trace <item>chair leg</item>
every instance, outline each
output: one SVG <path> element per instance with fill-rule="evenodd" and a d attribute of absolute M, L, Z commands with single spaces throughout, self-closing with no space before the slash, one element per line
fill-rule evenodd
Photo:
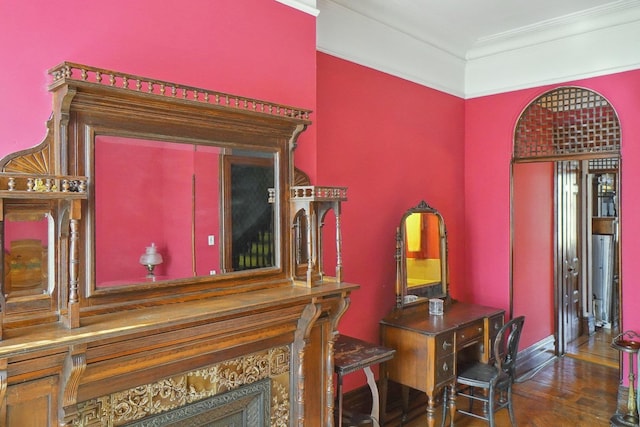
<path fill-rule="evenodd" d="M 513 386 L 509 385 L 507 390 L 508 408 L 510 420 L 513 427 L 516 427 L 515 413 L 514 412 L 512 394 L 512 387 Z"/>
<path fill-rule="evenodd" d="M 495 404 L 494 400 L 495 398 L 495 391 L 492 387 L 489 390 L 489 396 L 488 407 L 486 408 L 487 412 L 488 419 L 490 427 L 495 427 L 495 410 L 494 412 Z"/>
<path fill-rule="evenodd" d="M 447 415 L 448 407 L 448 388 L 446 385 L 443 390 L 442 414 L 441 425 L 441 427 L 444 427 Z"/>

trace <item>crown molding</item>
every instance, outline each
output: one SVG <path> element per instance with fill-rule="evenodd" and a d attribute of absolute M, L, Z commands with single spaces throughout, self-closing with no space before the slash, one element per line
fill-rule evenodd
<path fill-rule="evenodd" d="M 636 46 L 640 36 L 640 2 L 636 0 L 621 0 L 609 6 L 590 9 L 581 13 L 561 17 L 482 39 L 462 58 L 442 48 L 357 13 L 328 0 L 317 0 L 321 12 L 317 20 L 317 49 L 322 52 L 463 98 L 471 98 L 539 86 L 611 74 L 640 68 L 640 49 Z"/>
<path fill-rule="evenodd" d="M 570 36 L 548 40 L 542 40 L 538 43 L 501 51 L 494 54 L 471 59 L 466 62 L 465 77 L 465 98 L 471 98 L 550 84 L 560 83 L 628 71 L 640 68 L 640 51 L 637 47 L 637 40 L 640 40 L 640 21 L 635 21 L 607 27 Z"/>
<path fill-rule="evenodd" d="M 640 20 L 640 5 L 638 0 L 621 0 L 617 2 L 593 8 L 576 13 L 558 17 L 478 39 L 472 47 L 466 53 L 466 59 L 471 60 L 510 50 L 518 49 L 550 41 L 587 33 Z"/>
<path fill-rule="evenodd" d="M 316 0 L 276 0 L 276 1 L 304 12 L 316 17 L 318 16 L 320 11 L 316 6 Z"/>
<path fill-rule="evenodd" d="M 460 97 L 464 97 L 464 60 L 441 49 L 351 10 L 329 0 L 318 0 L 322 12 L 317 19 L 317 50 L 330 55 L 371 68 L 447 93 Z"/>

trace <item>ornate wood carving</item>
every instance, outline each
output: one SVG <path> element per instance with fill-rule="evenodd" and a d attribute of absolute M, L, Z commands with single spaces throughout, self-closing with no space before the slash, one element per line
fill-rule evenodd
<path fill-rule="evenodd" d="M 135 92 L 142 93 L 207 105 L 219 106 L 241 110 L 263 113 L 268 115 L 290 117 L 308 120 L 311 111 L 286 105 L 205 89 L 118 72 L 69 62 L 65 62 L 49 70 L 53 80 L 50 89 L 71 80 L 75 80 Z"/>
<path fill-rule="evenodd" d="M 79 223 L 81 215 L 81 207 L 79 201 L 73 201 L 70 209 L 69 246 L 69 272 L 68 295 L 68 308 L 67 315 L 65 320 L 68 327 L 75 328 L 80 326 L 79 305 L 79 294 L 78 290 L 79 284 L 78 278 L 80 265 L 79 256 Z"/>
<path fill-rule="evenodd" d="M 46 145 L 40 149 L 40 150 L 14 158 L 7 163 L 4 168 L 4 171 L 9 172 L 17 172 L 28 173 L 38 175 L 44 175 L 52 173 L 49 166 L 50 152 L 50 145 Z"/>
<path fill-rule="evenodd" d="M 72 424 L 77 427 L 120 426 L 153 415 L 165 413 L 188 404 L 196 402 L 267 379 L 271 381 L 270 411 L 272 427 L 288 426 L 289 414 L 289 375 L 290 349 L 286 345 L 269 350 L 240 357 L 151 383 L 137 386 L 130 389 L 89 400 L 78 404 L 78 416 Z"/>
<path fill-rule="evenodd" d="M 307 305 L 303 312 L 301 317 L 298 322 L 298 326 L 295 333 L 295 338 L 292 347 L 293 358 L 292 362 L 293 366 L 292 368 L 296 373 L 297 382 L 295 385 L 295 398 L 294 405 L 292 409 L 292 417 L 293 425 L 304 426 L 305 382 L 305 373 L 304 366 L 305 348 L 309 334 L 314 323 L 321 313 L 321 305 L 314 302 Z"/>
<path fill-rule="evenodd" d="M 79 345 L 70 347 L 64 362 L 60 386 L 61 390 L 60 395 L 60 407 L 59 420 L 60 426 L 65 426 L 70 425 L 78 418 L 77 397 L 78 389 L 81 377 L 86 368 L 86 345 Z"/>
<path fill-rule="evenodd" d="M 337 253 L 336 280 L 339 284 L 342 280 L 341 230 L 340 225 L 341 203 L 347 200 L 347 187 L 297 186 L 292 186 L 290 195 L 291 211 L 291 217 L 297 220 L 300 212 L 304 212 L 305 223 L 306 261 L 307 265 L 306 274 L 306 284 L 310 287 L 319 285 L 322 281 L 324 272 L 322 259 L 323 247 L 321 230 L 324 223 L 324 219 L 329 210 L 333 209 L 336 216 L 336 249 Z"/>
<path fill-rule="evenodd" d="M 530 103 L 520 116 L 514 134 L 513 160 L 517 162 L 551 160 L 556 160 L 568 157 L 574 158 L 617 157 L 620 153 L 621 128 L 617 114 L 606 98 L 596 92 L 580 87 L 562 87 L 544 93 Z"/>
<path fill-rule="evenodd" d="M 3 306 L 13 309 L 0 314 L 0 330 L 8 331 L 0 345 L 0 426 L 10 420 L 35 419 L 39 426 L 70 425 L 79 427 L 116 426 L 135 421 L 147 415 L 161 413 L 265 379 L 271 380 L 271 427 L 281 427 L 312 425 L 320 419 L 332 424 L 332 363 L 335 328 L 348 304 L 348 295 L 358 286 L 341 282 L 341 267 L 337 273 L 338 281 L 326 280 L 306 288 L 292 276 L 289 238 L 291 189 L 294 182 L 293 151 L 298 136 L 310 123 L 308 110 L 66 62 L 52 70 L 53 113 L 45 140 L 37 147 L 19 152 L 0 160 L 0 204 L 45 206 L 55 225 L 48 233 L 55 236 L 55 267 L 49 272 L 55 279 L 44 294 L 5 299 Z M 257 272 L 194 277 L 159 283 L 143 283 L 103 289 L 95 286 L 95 200 L 94 163 L 96 134 L 215 146 L 223 150 L 273 152 L 278 171 L 271 199 L 278 211 L 279 251 L 278 264 Z M 301 203 L 332 203 L 347 199 L 345 188 L 311 187 L 307 176 L 294 181 L 303 190 L 312 188 L 312 198 Z M 316 401 L 316 382 L 322 383 L 319 402 L 309 402 L 311 393 Z M 313 243 L 310 251 L 317 260 L 319 243 Z M 340 220 L 336 243 L 340 252 Z"/>

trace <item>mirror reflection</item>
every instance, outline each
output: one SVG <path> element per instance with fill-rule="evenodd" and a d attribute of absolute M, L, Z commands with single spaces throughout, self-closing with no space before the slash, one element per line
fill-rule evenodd
<path fill-rule="evenodd" d="M 439 219 L 435 214 L 429 213 L 412 213 L 405 219 L 405 248 L 407 279 L 407 288 L 411 288 L 440 283 L 442 279 L 441 270 L 441 266 L 439 228 Z"/>
<path fill-rule="evenodd" d="M 95 138 L 95 281 L 97 287 L 104 287 L 205 276 L 243 270 L 275 266 L 273 230 L 275 205 L 269 202 L 269 190 L 275 187 L 274 153 L 232 150 L 219 147 L 101 135 Z"/>
<path fill-rule="evenodd" d="M 397 269 L 398 273 L 396 289 L 397 299 L 397 305 L 401 307 L 407 304 L 427 298 L 446 297 L 448 291 L 447 286 L 446 233 L 442 217 L 438 211 L 428 206 L 425 202 L 421 202 L 417 207 L 410 209 L 404 214 L 397 232 Z"/>
<path fill-rule="evenodd" d="M 9 297 L 17 297 L 31 295 L 39 295 L 48 293 L 53 275 L 53 270 L 50 266 L 54 261 L 52 240 L 53 242 L 53 220 L 48 210 L 28 207 L 7 206 L 5 210 L 4 225 L 4 293 Z"/>

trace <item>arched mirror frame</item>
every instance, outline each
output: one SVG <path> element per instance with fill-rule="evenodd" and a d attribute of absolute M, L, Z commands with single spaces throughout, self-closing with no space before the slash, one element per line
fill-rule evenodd
<path fill-rule="evenodd" d="M 442 216 L 438 210 L 428 205 L 425 201 L 421 201 L 418 205 L 407 210 L 403 215 L 399 226 L 396 231 L 396 308 L 400 308 L 416 303 L 425 302 L 430 298 L 443 298 L 448 301 L 449 295 L 448 262 L 447 258 L 448 254 L 446 225 Z M 440 258 L 440 282 L 411 286 L 411 290 L 409 293 L 409 288 L 407 274 L 407 242 L 406 223 L 408 218 L 414 214 L 426 214 L 433 215 L 437 218 L 438 224 L 437 228 L 438 234 L 438 246 Z"/>

